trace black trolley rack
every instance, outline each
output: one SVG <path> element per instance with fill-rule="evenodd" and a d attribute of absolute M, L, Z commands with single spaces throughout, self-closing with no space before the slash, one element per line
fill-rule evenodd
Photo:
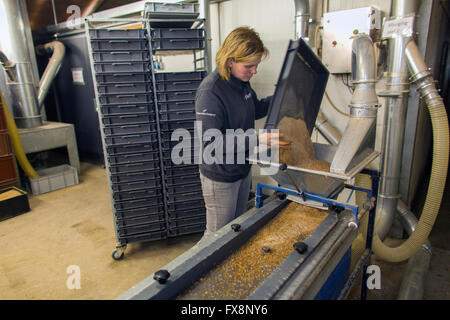
<path fill-rule="evenodd" d="M 112 254 L 113 259 L 118 260 L 123 258 L 127 244 L 131 243 L 158 240 L 182 235 L 204 232 L 206 225 L 206 211 L 202 196 L 198 165 L 194 163 L 174 164 L 171 158 L 171 151 L 177 141 L 171 141 L 171 133 L 179 127 L 193 131 L 195 116 L 194 102 L 196 89 L 207 73 L 206 33 L 203 27 L 204 19 L 101 19 L 87 18 L 84 23 L 87 38 L 105 161 L 111 200 L 117 245 Z M 156 73 L 153 64 L 153 56 L 159 51 L 182 51 L 191 51 L 194 57 L 194 72 L 184 72 Z M 133 29 L 117 27 L 141 24 L 141 28 Z"/>

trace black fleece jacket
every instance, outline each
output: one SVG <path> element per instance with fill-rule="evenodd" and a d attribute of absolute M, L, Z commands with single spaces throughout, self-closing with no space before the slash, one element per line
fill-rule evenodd
<path fill-rule="evenodd" d="M 202 145 L 204 154 L 211 154 L 216 157 L 215 163 L 207 164 L 204 157 L 199 167 L 202 174 L 212 180 L 224 182 L 234 182 L 247 176 L 251 167 L 247 160 L 242 164 L 238 164 L 239 156 L 246 157 L 253 150 L 249 150 L 249 143 L 251 139 L 257 139 L 257 131 L 250 137 L 248 129 L 254 129 L 255 119 L 260 119 L 267 115 L 271 97 L 259 100 L 248 82 L 242 81 L 232 75 L 229 81 L 223 80 L 216 69 L 202 81 L 197 91 L 195 104 L 196 114 L 196 120 L 202 125 L 198 133 L 202 134 L 203 140 Z M 209 129 L 218 129 L 222 136 L 210 139 L 206 138 L 204 134 Z M 228 129 L 238 130 L 242 129 L 241 133 L 235 130 L 235 136 L 241 137 L 231 139 L 230 135 L 226 135 Z M 234 149 L 226 148 L 227 143 L 232 143 L 234 139 Z M 209 152 L 212 150 L 217 151 L 222 150 L 222 158 L 218 152 Z M 233 159 L 233 164 L 228 164 L 227 160 Z"/>

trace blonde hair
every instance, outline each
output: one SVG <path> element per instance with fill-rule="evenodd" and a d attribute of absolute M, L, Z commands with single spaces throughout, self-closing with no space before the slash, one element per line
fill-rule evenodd
<path fill-rule="evenodd" d="M 216 66 L 221 77 L 225 80 L 229 80 L 231 71 L 227 63 L 229 58 L 236 62 L 247 62 L 258 58 L 261 59 L 268 55 L 268 50 L 264 45 L 257 32 L 250 28 L 245 26 L 243 27 L 239 27 L 233 30 L 226 38 L 218 50 L 216 56 Z"/>

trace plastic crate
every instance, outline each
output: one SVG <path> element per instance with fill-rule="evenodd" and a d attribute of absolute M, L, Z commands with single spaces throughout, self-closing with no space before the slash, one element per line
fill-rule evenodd
<path fill-rule="evenodd" d="M 132 234 L 122 235 L 118 237 L 118 242 L 122 245 L 126 245 L 132 243 L 138 242 L 153 241 L 159 240 L 168 238 L 167 237 L 167 231 L 156 231 L 158 232 L 153 232 L 138 234 Z"/>
<path fill-rule="evenodd" d="M 182 111 L 161 112 L 160 113 L 160 120 L 163 121 L 173 121 L 186 120 L 190 120 L 194 121 L 196 118 L 195 110 L 184 110 Z"/>
<path fill-rule="evenodd" d="M 109 168 L 111 174 L 132 173 L 138 172 L 142 172 L 146 170 L 154 170 L 159 169 L 160 165 L 160 161 L 145 161 L 147 162 L 134 163 L 115 165 L 111 165 Z"/>
<path fill-rule="evenodd" d="M 155 73 L 155 78 L 157 82 L 162 81 L 186 81 L 197 80 L 201 80 L 206 77 L 207 73 L 204 71 L 194 71 L 190 72 L 163 72 Z"/>
<path fill-rule="evenodd" d="M 189 153 L 184 153 L 184 150 L 180 150 L 180 152 L 176 152 L 176 150 L 170 149 L 163 149 L 162 153 L 163 155 L 163 160 L 165 161 L 166 165 L 172 167 L 170 166 L 185 164 L 199 164 L 200 162 L 200 155 L 198 154 L 198 150 L 196 150 L 192 148 Z M 177 158 L 177 163 L 173 163 L 173 159 L 172 154 L 173 151 L 175 151 L 175 155 Z M 170 163 L 167 162 L 170 161 Z"/>
<path fill-rule="evenodd" d="M 92 29 L 88 31 L 91 39 L 146 39 L 147 35 L 146 29 Z"/>
<path fill-rule="evenodd" d="M 191 153 L 189 158 L 193 159 L 195 156 L 199 157 L 193 152 L 195 151 L 194 147 L 195 141 L 199 141 L 200 140 L 190 139 L 188 140 L 183 140 L 183 142 L 179 141 L 163 140 L 161 142 L 162 147 L 164 151 L 168 151 L 168 150 L 172 151 L 173 148 L 179 144 L 184 147 L 189 145 L 190 147 Z M 179 157 L 183 157 L 183 153 L 181 149 Z"/>
<path fill-rule="evenodd" d="M 92 48 L 94 52 L 103 51 L 111 52 L 112 51 L 116 51 L 139 50 L 148 50 L 148 42 L 145 40 L 92 40 L 91 42 Z"/>
<path fill-rule="evenodd" d="M 195 112 L 195 101 L 193 100 L 188 100 L 184 101 L 164 102 L 158 102 L 158 106 L 160 111 L 163 112 L 172 112 L 177 111 L 194 110 Z"/>
<path fill-rule="evenodd" d="M 128 182 L 116 183 L 111 185 L 112 192 L 132 191 L 144 189 L 152 189 L 161 188 L 162 184 L 160 179 L 149 179 L 151 180 L 146 180 L 134 182 Z"/>
<path fill-rule="evenodd" d="M 159 39 L 163 38 L 172 39 L 205 39 L 205 29 L 176 28 L 156 28 L 151 30 L 151 39 Z"/>
<path fill-rule="evenodd" d="M 178 91 L 196 91 L 199 86 L 201 82 L 201 80 L 191 80 L 187 81 L 158 81 L 156 84 L 156 90 L 163 92 Z"/>
<path fill-rule="evenodd" d="M 8 130 L 4 129 L 6 130 L 0 130 L 0 156 L 7 155 L 11 153 L 11 148 L 9 138 Z"/>
<path fill-rule="evenodd" d="M 157 132 L 157 128 L 156 123 L 149 123 L 145 124 L 135 124 L 119 126 L 112 126 L 104 127 L 103 130 L 106 136 L 115 135 L 133 134 L 142 133 L 152 133 Z"/>
<path fill-rule="evenodd" d="M 146 207 L 130 210 L 115 210 L 115 216 L 116 220 L 125 220 L 137 218 L 147 218 L 153 221 L 165 219 L 164 206 L 160 205 L 161 206 L 154 206 Z"/>
<path fill-rule="evenodd" d="M 201 39 L 174 39 L 161 38 L 157 39 L 152 39 L 152 50 L 203 50 L 205 47 L 205 40 Z"/>
<path fill-rule="evenodd" d="M 167 187 L 170 187 L 183 185 L 195 183 L 201 183 L 199 172 L 194 174 L 192 174 L 180 176 L 169 176 L 165 177 L 165 182 Z"/>
<path fill-rule="evenodd" d="M 161 122 L 160 125 L 160 129 L 163 131 L 173 131 L 177 129 L 181 129 L 192 130 L 194 129 L 194 121 L 192 120 L 187 120 L 185 121 L 171 121 Z"/>
<path fill-rule="evenodd" d="M 100 110 L 102 115 L 116 115 L 137 114 L 144 114 L 153 113 L 154 111 L 154 105 L 151 103 L 144 103 L 142 104 L 117 105 L 106 105 L 100 106 Z"/>
<path fill-rule="evenodd" d="M 158 206 L 163 205 L 163 201 L 162 197 L 150 197 L 148 198 L 135 200 L 117 201 L 114 202 L 114 208 L 117 210 L 125 210 L 134 209 L 151 206 Z"/>
<path fill-rule="evenodd" d="M 130 114 L 126 115 L 108 116 L 102 116 L 101 120 L 102 122 L 105 126 L 116 125 L 144 124 L 156 122 L 155 115 L 151 113 L 147 113 L 149 114 Z"/>
<path fill-rule="evenodd" d="M 165 230 L 167 229 L 165 221 L 154 221 L 156 222 L 152 222 L 140 225 L 127 225 L 125 226 L 117 225 L 117 229 L 119 236 L 122 236 L 140 234 L 145 233 Z"/>
<path fill-rule="evenodd" d="M 168 202 L 168 210 L 173 211 L 177 211 L 182 210 L 200 208 L 205 206 L 204 202 L 203 197 L 200 199 L 196 199 L 188 201 L 176 202 Z"/>
<path fill-rule="evenodd" d="M 14 187 L 9 188 L 0 190 L 0 221 L 2 221 L 19 215 L 30 211 L 30 209 L 27 192 Z"/>
<path fill-rule="evenodd" d="M 144 189 L 140 190 L 127 191 L 119 192 L 113 192 L 113 199 L 117 201 L 134 200 L 140 199 L 157 196 L 161 196 L 162 194 L 160 189 Z"/>
<path fill-rule="evenodd" d="M 125 73 L 103 74 L 97 74 L 96 77 L 97 83 L 102 85 L 107 84 L 114 84 L 131 83 L 135 84 L 142 83 L 147 83 L 152 81 L 152 77 L 151 73 L 145 72 L 147 73 L 130 73 Z"/>
<path fill-rule="evenodd" d="M 75 185 L 79 183 L 77 169 L 71 166 L 67 165 L 58 166 L 44 169 L 36 171 L 40 177 L 35 179 L 30 178 L 31 190 L 33 195 L 37 195 L 45 193 L 64 188 Z"/>
<path fill-rule="evenodd" d="M 164 141 L 172 141 L 172 138 L 173 132 L 162 132 L 161 135 L 161 139 Z M 186 137 L 187 140 L 192 140 L 193 137 L 194 139 L 194 133 L 195 133 L 193 129 L 189 129 Z M 177 141 L 181 141 L 181 137 L 177 136 L 179 135 L 174 135 L 174 138 L 178 138 L 179 140 Z M 184 138 L 184 134 L 182 137 Z"/>
<path fill-rule="evenodd" d="M 186 190 L 186 192 L 182 193 L 177 193 L 175 194 L 171 193 L 167 194 L 167 198 L 169 203 L 182 202 L 187 201 L 202 200 L 203 202 L 203 196 L 201 192 L 193 192 Z"/>
<path fill-rule="evenodd" d="M 180 227 L 171 229 L 169 228 L 168 232 L 168 236 L 171 237 L 196 233 L 200 233 L 205 231 L 206 227 L 206 223 L 201 223 L 201 224 L 183 227 Z"/>
<path fill-rule="evenodd" d="M 107 151 L 108 155 L 116 155 L 114 156 L 120 155 L 136 153 L 143 152 L 149 152 L 158 151 L 159 147 L 158 143 L 153 143 L 149 144 L 138 144 L 134 145 L 112 146 L 106 146 Z"/>
<path fill-rule="evenodd" d="M 151 82 L 147 82 L 149 83 L 126 83 L 107 85 L 100 85 L 97 87 L 100 94 L 115 94 L 138 93 L 146 93 L 153 92 L 153 86 Z"/>
<path fill-rule="evenodd" d="M 107 73 L 128 72 L 146 72 L 150 71 L 150 63 L 146 62 L 114 62 L 112 63 L 95 63 L 94 68 L 95 72 L 100 73 Z"/>
<path fill-rule="evenodd" d="M 202 193 L 202 186 L 200 180 L 198 182 L 176 185 L 166 186 L 166 189 L 167 193 L 173 195 L 173 194 L 192 193 Z"/>
<path fill-rule="evenodd" d="M 138 162 L 147 161 L 159 161 L 159 152 L 144 152 L 146 153 L 141 153 L 122 155 L 115 156 L 113 155 L 107 155 L 108 163 L 112 165 L 123 164 Z"/>
<path fill-rule="evenodd" d="M 199 170 L 198 165 L 184 165 L 180 166 L 166 167 L 164 168 L 165 176 L 178 176 L 194 174 L 199 172 Z"/>
<path fill-rule="evenodd" d="M 125 104 L 148 103 L 153 103 L 153 95 L 151 94 L 118 94 L 116 95 L 101 95 L 99 98 L 101 104 L 118 104 L 116 105 Z"/>
<path fill-rule="evenodd" d="M 163 222 L 165 226 L 166 221 L 165 216 L 162 212 L 161 214 L 157 214 L 144 216 L 137 217 L 121 218 L 116 217 L 116 226 L 119 228 L 124 228 L 128 227 L 148 225 L 156 223 L 160 223 Z"/>
<path fill-rule="evenodd" d="M 4 155 L 0 156 L 0 181 L 10 180 L 15 179 L 17 178 L 17 174 L 14 156 L 11 154 L 7 154 L 9 155 Z"/>
<path fill-rule="evenodd" d="M 184 210 L 173 211 L 169 211 L 168 214 L 168 220 L 174 220 L 186 218 L 203 216 L 206 217 L 206 208 L 203 206 L 195 208 Z"/>
<path fill-rule="evenodd" d="M 190 100 L 194 100 L 195 98 L 196 92 L 194 91 L 180 91 L 178 92 L 157 92 L 157 95 L 158 103 L 163 102 L 181 101 Z"/>
<path fill-rule="evenodd" d="M 169 219 L 168 223 L 169 229 L 175 229 L 177 228 L 191 226 L 206 225 L 206 218 L 205 214 L 200 216 L 190 217 L 177 219 L 173 220 Z"/>
<path fill-rule="evenodd" d="M 154 180 L 161 181 L 161 176 L 159 168 L 158 170 L 153 170 L 141 172 L 115 174 L 110 174 L 110 179 L 113 184 L 123 183 L 134 182 L 152 180 Z"/>
<path fill-rule="evenodd" d="M 146 62 L 150 61 L 150 55 L 149 51 L 115 51 L 111 52 L 93 52 L 93 58 L 95 62 Z"/>
<path fill-rule="evenodd" d="M 154 133 L 151 133 L 147 134 L 135 134 L 129 135 L 109 136 L 105 137 L 105 143 L 110 146 L 115 145 L 124 145 L 140 143 L 149 143 L 158 142 L 158 134 Z"/>

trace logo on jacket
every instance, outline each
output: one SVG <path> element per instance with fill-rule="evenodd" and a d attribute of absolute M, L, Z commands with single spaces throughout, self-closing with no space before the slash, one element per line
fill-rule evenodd
<path fill-rule="evenodd" d="M 249 93 L 244 96 L 245 100 L 247 100 L 251 98 L 251 93 Z"/>

